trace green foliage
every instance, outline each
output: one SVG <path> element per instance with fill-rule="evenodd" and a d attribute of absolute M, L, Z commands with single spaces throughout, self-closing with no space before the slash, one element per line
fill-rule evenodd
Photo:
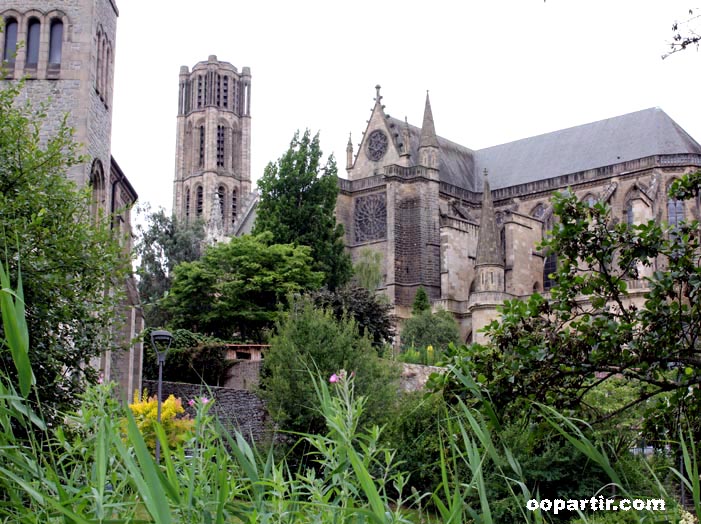
<path fill-rule="evenodd" d="M 492 398 L 501 412 L 511 405 L 518 411 L 520 399 L 533 400 L 563 409 L 577 409 L 590 420 L 606 421 L 638 405 L 645 407 L 649 434 L 665 442 L 675 434 L 678 421 L 686 419 L 694 426 L 697 438 L 701 435 L 701 364 L 701 296 L 701 266 L 697 263 L 700 247 L 698 222 L 684 223 L 671 227 L 651 221 L 641 224 L 613 223 L 609 208 L 602 204 L 590 206 L 569 193 L 554 196 L 553 203 L 558 222 L 542 248 L 558 254 L 558 268 L 549 300 L 536 293 L 528 299 L 507 301 L 501 309 L 501 320 L 493 323 L 486 330 L 490 343 L 465 349 L 454 360 L 455 366 L 470 374 Z M 633 390 L 630 400 L 612 412 L 601 405 L 583 405 L 588 392 L 599 384 L 620 378 Z M 701 176 L 695 173 L 672 185 L 671 196 L 677 198 L 697 195 Z M 634 301 L 627 284 L 639 278 L 639 271 L 645 271 L 644 283 L 650 290 Z M 662 412 L 656 398 L 665 399 Z"/>
<path fill-rule="evenodd" d="M 307 129 L 302 137 L 296 132 L 286 153 L 275 163 L 269 163 L 258 183 L 260 196 L 254 233 L 269 231 L 272 235 L 273 242 L 281 244 L 293 243 L 310 247 L 314 270 L 324 273 L 324 285 L 333 290 L 349 281 L 352 270 L 351 261 L 344 248 L 343 226 L 335 222 L 335 208 L 338 191 L 337 168 L 333 156 L 329 157 L 325 165 L 321 164 L 322 155 L 318 134 L 312 138 Z"/>
<path fill-rule="evenodd" d="M 196 384 L 205 384 L 211 386 L 221 386 L 234 362 L 227 358 L 227 350 L 223 342 L 206 336 L 183 329 L 177 329 L 172 332 L 174 338 L 167 356 L 163 371 L 163 380 Z M 143 336 L 144 344 L 143 375 L 145 379 L 154 380 L 158 379 L 158 372 L 157 355 L 150 341 L 151 328 L 144 330 Z"/>
<path fill-rule="evenodd" d="M 435 313 L 428 311 L 424 311 L 404 321 L 401 333 L 402 350 L 405 351 L 411 348 L 416 349 L 424 349 L 431 345 L 434 351 L 439 352 L 445 352 L 451 343 L 456 344 L 460 344 L 459 326 L 451 314 L 445 311 L 439 311 Z"/>
<path fill-rule="evenodd" d="M 128 272 L 128 260 L 110 230 L 108 221 L 89 216 L 91 205 L 88 188 L 80 192 L 66 176 L 69 169 L 83 162 L 70 130 L 63 121 L 44 139 L 42 128 L 46 118 L 42 108 L 35 109 L 17 101 L 24 84 L 6 84 L 0 91 L 0 251 L 9 262 L 9 272 L 17 274 L 21 259 L 28 328 L 31 341 L 28 352 L 36 377 L 36 389 L 44 412 L 48 416 L 75 403 L 87 380 L 96 380 L 96 372 L 88 363 L 107 349 L 114 349 L 111 335 L 121 320 L 114 312 L 121 297 L 120 290 Z M 2 369 L 12 369 L 12 354 L 3 350 L 0 355 Z M 27 391 L 27 382 L 21 382 L 22 391 Z"/>
<path fill-rule="evenodd" d="M 316 308 L 310 299 L 302 297 L 291 302 L 290 310 L 279 319 L 264 362 L 264 373 L 261 386 L 271 414 L 284 430 L 311 433 L 321 432 L 323 428 L 323 418 L 318 410 L 314 388 L 308 377 L 311 372 L 327 378 L 342 369 L 355 373 L 355 387 L 359 394 L 367 395 L 366 416 L 369 421 L 380 421 L 396 392 L 395 373 L 390 363 L 380 360 L 369 339 L 358 334 L 358 327 L 352 318 L 337 320 L 331 311 Z"/>
<path fill-rule="evenodd" d="M 161 306 L 160 301 L 171 289 L 174 267 L 181 262 L 190 262 L 200 258 L 204 239 L 204 229 L 202 221 L 198 220 L 188 223 L 179 222 L 174 215 L 167 217 L 163 209 L 151 212 L 147 206 L 146 211 L 146 225 L 138 224 L 137 227 L 139 239 L 135 247 L 139 262 L 137 273 L 139 280 L 138 288 L 143 308 L 146 326 L 165 326 L 170 319 L 167 313 Z"/>
<path fill-rule="evenodd" d="M 265 329 L 272 327 L 279 314 L 278 305 L 290 294 L 318 288 L 323 274 L 311 270 L 312 262 L 309 247 L 272 243 L 272 234 L 264 233 L 256 236 L 247 235 L 233 238 L 228 242 L 209 247 L 200 260 L 182 263 L 176 266 L 174 280 L 169 294 L 162 302 L 164 307 L 172 316 L 174 326 L 226 340 L 236 338 L 262 340 Z"/>
<path fill-rule="evenodd" d="M 429 298 L 423 286 L 419 286 L 414 299 L 412 306 L 412 315 L 418 315 L 431 309 Z"/>
<path fill-rule="evenodd" d="M 388 418 L 383 434 L 384 442 L 388 448 L 395 449 L 397 461 L 403 464 L 405 472 L 409 474 L 409 486 L 421 493 L 436 491 L 441 481 L 441 469 L 440 465 L 442 440 L 441 436 L 449 409 L 441 395 L 426 396 L 421 392 L 404 393 L 399 397 L 394 410 Z"/>
<path fill-rule="evenodd" d="M 365 288 L 347 285 L 333 292 L 324 288 L 311 294 L 316 305 L 321 308 L 330 308 L 339 322 L 345 316 L 353 318 L 359 329 L 360 335 L 369 337 L 374 347 L 379 350 L 392 341 L 394 334 L 394 329 L 390 313 L 392 309 L 391 305 L 379 299 L 376 295 Z"/>
<path fill-rule="evenodd" d="M 171 450 L 183 445 L 192 432 L 194 422 L 184 415 L 185 411 L 182 405 L 182 400 L 171 394 L 161 403 L 161 425 Z M 158 418 L 158 402 L 156 394 L 150 397 L 145 390 L 140 398 L 137 393 L 129 406 L 137 426 L 149 450 L 154 451 L 156 447 L 156 429 Z"/>
<path fill-rule="evenodd" d="M 363 248 L 360 252 L 359 258 L 353 266 L 353 278 L 358 285 L 373 293 L 381 286 L 383 281 L 382 266 L 382 253 L 368 248 Z"/>

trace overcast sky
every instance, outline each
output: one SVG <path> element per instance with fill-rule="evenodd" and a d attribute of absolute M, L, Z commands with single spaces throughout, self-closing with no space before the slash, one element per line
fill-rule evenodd
<path fill-rule="evenodd" d="M 337 156 L 340 176 L 345 176 L 345 149 L 349 132 L 357 148 L 372 108 L 376 83 L 381 85 L 386 112 L 420 127 L 426 90 L 429 90 L 437 134 L 474 150 L 655 106 L 660 107 L 697 140 L 701 142 L 701 54 L 694 49 L 660 60 L 672 38 L 671 23 L 684 20 L 696 0 L 443 0 L 417 2 L 386 0 L 339 2 L 332 0 L 254 0 L 249 2 L 222 0 L 118 0 L 119 11 L 116 54 L 112 153 L 140 195 L 140 202 L 171 209 L 172 202 L 179 67 L 191 67 L 213 54 L 239 68 L 251 67 L 252 179 L 259 179 L 266 164 L 283 155 L 296 129 L 320 131 L 322 149 Z"/>

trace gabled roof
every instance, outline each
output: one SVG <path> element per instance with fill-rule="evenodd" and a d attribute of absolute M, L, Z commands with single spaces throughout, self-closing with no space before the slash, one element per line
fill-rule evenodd
<path fill-rule="evenodd" d="M 466 189 L 473 189 L 474 170 L 473 151 L 465 147 L 438 136 L 437 138 L 440 151 L 439 175 L 441 181 Z M 418 150 L 420 143 L 421 129 L 392 117 L 388 117 L 388 124 L 395 134 L 395 140 L 401 142 L 403 129 L 408 127 L 410 139 L 409 150 L 411 157 L 412 163 L 416 163 L 419 157 Z"/>
<path fill-rule="evenodd" d="M 606 166 L 636 159 L 657 155 L 692 153 L 701 154 L 701 146 L 660 108 L 651 108 L 632 113 L 479 150 L 474 152 L 474 172 L 478 173 L 487 168 L 490 174 L 491 184 L 494 189 L 502 188 Z M 473 189 L 479 191 L 481 186 Z"/>

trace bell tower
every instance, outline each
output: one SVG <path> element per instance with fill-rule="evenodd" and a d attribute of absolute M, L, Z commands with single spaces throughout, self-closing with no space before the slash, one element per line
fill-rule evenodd
<path fill-rule="evenodd" d="M 180 72 L 173 212 L 181 220 L 201 219 L 206 222 L 209 236 L 214 239 L 222 238 L 233 234 L 235 223 L 241 212 L 242 198 L 251 192 L 250 165 L 251 116 L 250 111 L 251 81 L 250 69 L 244 66 L 240 73 L 237 68 L 228 62 L 219 61 L 215 55 L 210 55 L 207 61 L 199 62 L 190 71 L 187 66 L 182 66 Z"/>

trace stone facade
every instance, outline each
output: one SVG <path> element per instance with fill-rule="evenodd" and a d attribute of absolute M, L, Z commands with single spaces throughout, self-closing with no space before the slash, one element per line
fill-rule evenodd
<path fill-rule="evenodd" d="M 541 252 L 537 246 L 553 225 L 551 194 L 568 188 L 585 201 L 610 204 L 614 218 L 638 223 L 651 219 L 674 222 L 682 218 L 700 218 L 700 200 L 682 203 L 668 200 L 666 190 L 676 177 L 701 168 L 701 146 L 658 107 L 481 150 L 473 150 L 437 136 L 428 95 L 421 129 L 386 115 L 378 85 L 375 106 L 356 152 L 350 139 L 347 148 L 347 179 L 341 179 L 336 217 L 345 226 L 347 247 L 354 260 L 366 247 L 383 254 L 383 292 L 388 296 L 399 319 L 408 318 L 418 285 L 425 287 L 435 308 L 451 311 L 460 324 L 465 341 L 481 341 L 480 329 L 497 317 L 496 308 L 503 300 L 547 291 L 551 282 L 546 276 L 556 268 L 556 255 Z M 632 300 L 644 293 L 644 279 L 631 282 Z M 385 205 L 370 208 L 368 198 Z"/>
<path fill-rule="evenodd" d="M 199 62 L 190 71 L 187 66 L 182 66 L 180 71 L 173 209 L 178 219 L 186 221 L 197 218 L 206 221 L 209 241 L 215 241 L 237 234 L 250 221 L 251 209 L 250 151 L 251 141 L 251 76 L 249 67 L 244 67 L 240 73 L 231 63 L 219 61 L 212 54 L 207 61 Z"/>
<path fill-rule="evenodd" d="M 92 210 L 95 216 L 109 216 L 123 243 L 125 257 L 131 257 L 131 209 L 137 198 L 136 192 L 111 155 L 112 104 L 114 59 L 118 10 L 114 0 L 3 0 L 0 10 L 5 29 L 0 35 L 0 47 L 5 71 L 4 82 L 11 82 L 23 78 L 27 79 L 20 98 L 36 104 L 45 104 L 47 118 L 41 130 L 41 137 L 52 136 L 65 116 L 88 161 L 72 168 L 66 175 L 80 186 L 91 185 L 94 201 Z M 143 328 L 143 319 L 135 282 L 130 278 L 125 284 L 125 298 L 120 308 L 117 341 L 121 351 L 106 352 L 95 365 L 100 367 L 107 380 L 117 380 L 123 397 L 129 397 L 134 390 L 140 388 L 141 374 L 142 344 L 131 342 Z"/>

